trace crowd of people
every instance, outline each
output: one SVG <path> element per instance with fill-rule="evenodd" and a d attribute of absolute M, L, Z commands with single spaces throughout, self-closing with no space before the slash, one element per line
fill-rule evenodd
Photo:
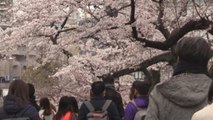
<path fill-rule="evenodd" d="M 134 81 L 131 87 L 129 97 L 130 101 L 125 107 L 123 104 L 122 97 L 118 91 L 116 91 L 114 84 L 114 78 L 111 76 L 104 77 L 102 81 L 96 81 L 91 84 L 90 96 L 90 100 L 83 102 L 78 108 L 78 102 L 74 96 L 64 96 L 60 98 L 57 110 L 47 97 L 40 98 L 39 102 L 35 102 L 35 89 L 33 85 L 20 80 L 15 80 L 10 83 L 8 95 L 4 97 L 2 106 L 0 109 L 0 120 L 11 118 L 22 118 L 22 120 L 98 120 L 171 120 L 213 120 L 213 83 L 207 69 L 208 62 L 212 56 L 211 47 L 207 41 L 200 37 L 185 37 L 178 41 L 176 46 L 175 53 L 178 59 L 172 77 L 168 80 L 164 80 L 156 85 L 151 91 L 152 85 L 150 81 Z"/>

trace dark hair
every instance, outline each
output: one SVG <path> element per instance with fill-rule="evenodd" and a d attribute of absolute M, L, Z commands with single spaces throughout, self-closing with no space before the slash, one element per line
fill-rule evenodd
<path fill-rule="evenodd" d="M 106 84 L 114 84 L 114 77 L 109 75 L 108 76 L 104 76 L 102 79 L 105 85 Z"/>
<path fill-rule="evenodd" d="M 24 81 L 20 80 L 15 80 L 11 82 L 9 88 L 8 95 L 12 95 L 20 99 L 21 100 L 21 104 L 28 104 L 29 102 L 29 96 L 28 87 L 26 83 Z"/>
<path fill-rule="evenodd" d="M 53 112 L 51 110 L 50 103 L 49 99 L 46 97 L 42 97 L 44 98 L 41 98 L 39 102 L 40 104 L 41 109 L 44 109 L 44 111 L 43 115 L 49 115 Z"/>
<path fill-rule="evenodd" d="M 103 82 L 101 81 L 95 81 L 97 82 L 93 82 L 91 86 L 91 90 L 94 96 L 95 95 L 98 96 L 96 95 L 101 95 L 104 91 L 105 90 L 105 86 Z"/>
<path fill-rule="evenodd" d="M 142 96 L 147 96 L 149 92 L 151 85 L 151 83 L 147 81 L 143 81 L 137 80 L 133 82 L 130 92 L 130 99 L 133 99 L 137 97 L 134 95 L 135 91 L 136 89 L 138 93 Z"/>
<path fill-rule="evenodd" d="M 70 106 L 70 98 L 68 96 L 64 96 L 60 98 L 59 103 L 58 112 L 56 114 L 56 120 L 58 120 L 69 111 L 72 111 L 72 108 Z"/>
<path fill-rule="evenodd" d="M 70 101 L 71 102 L 69 102 L 71 106 L 73 112 L 78 113 L 79 111 L 77 100 L 76 101 L 75 97 L 71 96 L 69 97 Z"/>
<path fill-rule="evenodd" d="M 177 56 L 178 56 L 180 60 L 184 61 L 201 65 L 207 65 L 209 60 L 211 57 L 211 48 L 209 44 L 204 38 L 198 37 L 185 37 L 178 41 L 178 42 L 176 46 L 176 51 L 175 51 Z"/>
<path fill-rule="evenodd" d="M 33 84 L 29 83 L 27 83 L 27 84 L 29 88 L 29 96 L 32 100 L 33 99 L 35 98 L 34 93 L 35 95 L 35 89 Z"/>
<path fill-rule="evenodd" d="M 29 100 L 32 106 L 33 105 L 37 110 L 38 112 L 40 109 L 40 108 L 37 103 L 36 100 L 36 98 L 34 94 L 35 94 L 35 89 L 33 84 L 29 83 L 27 83 L 29 91 Z"/>
<path fill-rule="evenodd" d="M 208 96 L 208 102 L 211 104 L 213 101 L 213 82 L 212 82 L 209 89 Z"/>

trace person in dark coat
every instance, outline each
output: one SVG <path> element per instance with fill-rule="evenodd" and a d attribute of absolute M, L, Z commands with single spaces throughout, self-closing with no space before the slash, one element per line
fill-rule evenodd
<path fill-rule="evenodd" d="M 114 81 L 114 77 L 110 76 L 106 76 L 108 77 L 104 77 L 103 80 L 103 81 L 105 85 L 105 89 L 106 87 L 105 92 L 105 98 L 111 100 L 115 103 L 119 113 L 121 119 L 122 118 L 124 117 L 124 112 L 123 101 L 120 93 L 115 90 Z"/>
<path fill-rule="evenodd" d="M 20 80 L 16 80 L 12 81 L 9 87 L 8 95 L 4 97 L 4 100 L 3 107 L 0 108 L 0 120 L 8 118 L 11 118 L 11 116 L 27 117 L 31 119 L 29 120 L 39 120 L 39 117 L 38 112 L 35 107 L 34 107 L 29 103 L 28 86 L 24 81 Z"/>
<path fill-rule="evenodd" d="M 33 84 L 29 83 L 27 83 L 27 84 L 29 88 L 29 94 L 30 104 L 36 108 L 38 112 L 40 109 L 40 108 L 35 99 L 36 99 L 35 94 L 35 89 Z"/>
<path fill-rule="evenodd" d="M 92 82 L 91 89 L 91 94 L 90 92 L 91 98 L 90 103 L 92 104 L 95 109 L 99 109 L 102 108 L 102 107 L 106 101 L 106 99 L 104 97 L 104 93 L 105 87 L 103 82 L 102 81 L 98 81 L 93 83 Z M 107 109 L 108 116 L 110 120 L 121 120 L 120 116 L 119 115 L 118 111 L 115 104 L 113 103 L 115 102 L 111 102 L 108 108 Z M 87 117 L 88 112 L 89 114 L 89 110 L 85 104 L 86 103 L 83 103 L 80 108 L 78 116 L 78 120 L 88 120 Z"/>

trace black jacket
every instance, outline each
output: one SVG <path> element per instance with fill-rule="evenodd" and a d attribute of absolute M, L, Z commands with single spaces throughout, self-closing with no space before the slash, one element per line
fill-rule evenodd
<path fill-rule="evenodd" d="M 121 118 L 124 116 L 124 110 L 122 98 L 120 94 L 120 93 L 117 92 L 114 88 L 115 87 L 110 86 L 106 86 L 105 93 L 105 98 L 108 99 L 112 100 L 115 104 L 118 110 L 119 114 Z"/>
<path fill-rule="evenodd" d="M 37 111 L 36 108 L 29 104 L 27 105 L 21 105 L 19 102 L 18 98 L 17 98 L 13 96 L 9 96 L 9 95 L 4 98 L 4 103 L 3 107 L 0 108 L 0 120 L 8 118 L 10 118 L 10 116 L 12 116 L 17 115 L 23 117 L 28 117 L 32 120 L 39 120 L 39 116 Z"/>
<path fill-rule="evenodd" d="M 118 111 L 114 103 L 115 102 L 111 102 L 111 103 L 107 110 L 108 115 L 110 120 L 121 120 L 121 119 L 119 115 Z M 92 98 L 90 102 L 91 102 L 91 103 L 95 109 L 102 108 L 102 107 L 106 100 L 104 97 L 100 96 L 96 96 Z M 87 115 L 89 112 L 89 111 L 86 105 L 83 103 L 80 108 L 78 116 L 78 120 L 87 120 Z"/>

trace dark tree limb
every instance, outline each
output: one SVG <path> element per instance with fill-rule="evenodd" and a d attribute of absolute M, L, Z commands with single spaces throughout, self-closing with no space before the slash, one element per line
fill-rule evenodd
<path fill-rule="evenodd" d="M 213 21 L 210 21 L 203 18 L 200 18 L 202 19 L 195 21 L 196 20 L 192 20 L 185 24 L 183 27 L 173 30 L 169 38 L 162 42 L 158 41 L 153 41 L 142 38 L 135 39 L 141 42 L 143 42 L 146 44 L 143 46 L 148 47 L 154 48 L 162 50 L 167 50 L 177 43 L 177 41 L 189 32 L 196 30 L 204 30 L 208 28 L 213 25 Z"/>
<path fill-rule="evenodd" d="M 163 0 L 159 1 L 159 13 L 157 21 L 156 28 L 163 34 L 166 39 L 168 39 L 170 35 L 170 34 L 169 30 L 165 27 L 163 22 L 164 10 L 164 4 Z"/>
<path fill-rule="evenodd" d="M 58 44 L 57 43 L 57 39 L 61 32 L 62 31 L 58 31 L 55 35 L 50 37 L 51 40 L 54 45 Z M 66 24 L 68 20 L 69 16 L 66 16 L 63 22 L 60 27 L 61 27 L 62 30 Z"/>
<path fill-rule="evenodd" d="M 136 25 L 134 25 L 136 21 L 135 16 L 135 0 L 131 0 L 131 4 L 130 2 L 131 8 L 130 17 L 130 21 L 124 25 L 131 25 L 132 27 L 132 32 L 133 38 L 137 38 L 136 39 L 138 38 L 138 33 Z"/>
<path fill-rule="evenodd" d="M 208 30 L 208 34 L 209 32 L 212 36 L 213 34 L 213 25 L 212 25 L 210 30 Z"/>
<path fill-rule="evenodd" d="M 68 51 L 64 49 L 62 49 L 63 54 L 66 55 L 67 58 L 69 58 L 73 56 L 73 54 Z"/>
<path fill-rule="evenodd" d="M 146 69 L 148 67 L 154 64 L 161 62 L 169 62 L 175 59 L 174 58 L 174 57 L 171 52 L 167 52 L 163 53 L 159 55 L 153 57 L 149 59 L 144 61 L 136 66 L 129 68 L 124 69 L 119 71 L 113 72 L 113 74 L 108 74 L 100 76 L 98 76 L 98 78 L 102 78 L 106 76 L 114 76 L 112 77 L 117 78 L 124 75 L 132 73 L 138 71 L 142 71 Z"/>
<path fill-rule="evenodd" d="M 162 0 L 151 0 L 154 2 L 158 3 L 162 3 L 164 1 Z"/>
<path fill-rule="evenodd" d="M 135 0 L 131 0 L 131 13 L 130 20 L 130 24 L 134 24 L 136 22 L 135 15 Z M 134 38 L 138 38 L 138 34 L 136 25 L 132 25 L 132 34 Z"/>

